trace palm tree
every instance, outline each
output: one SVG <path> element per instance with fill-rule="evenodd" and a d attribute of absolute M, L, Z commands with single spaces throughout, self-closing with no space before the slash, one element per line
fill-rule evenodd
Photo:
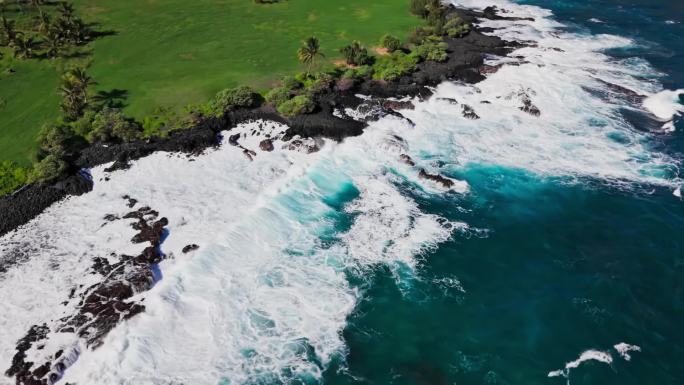
<path fill-rule="evenodd" d="M 40 10 L 39 14 L 36 17 L 36 28 L 39 33 L 43 33 L 47 32 L 51 25 L 51 22 L 50 15 Z"/>
<path fill-rule="evenodd" d="M 37 43 L 33 37 L 27 36 L 22 33 L 17 34 L 13 42 L 14 52 L 14 57 L 28 58 L 32 58 L 34 51 L 37 47 Z"/>
<path fill-rule="evenodd" d="M 4 39 L 7 44 L 11 44 L 14 40 L 16 36 L 16 32 L 14 28 L 14 21 L 8 19 L 4 16 L 0 16 L 0 27 L 2 31 L 2 35 Z"/>
<path fill-rule="evenodd" d="M 62 46 L 62 41 L 60 35 L 56 31 L 49 29 L 45 35 L 46 55 L 54 60 L 59 54 L 60 50 Z"/>
<path fill-rule="evenodd" d="M 324 54 L 320 52 L 320 47 L 319 40 L 315 37 L 312 36 L 303 41 L 301 46 L 297 52 L 299 60 L 308 67 L 308 73 L 315 64 L 318 57 L 324 57 Z"/>
<path fill-rule="evenodd" d="M 65 19 L 69 20 L 73 17 L 74 13 L 74 8 L 72 4 L 65 1 L 62 1 L 59 6 L 59 10 L 61 14 Z"/>
<path fill-rule="evenodd" d="M 347 64 L 352 65 L 361 65 L 365 64 L 368 60 L 368 53 L 366 48 L 358 41 L 353 41 L 350 45 L 343 47 L 340 51 L 345 58 Z"/>
<path fill-rule="evenodd" d="M 63 99 L 60 106 L 67 120 L 76 120 L 82 113 L 86 105 L 85 101 L 83 99 L 83 93 L 69 72 L 62 76 L 61 82 L 58 90 Z"/>
<path fill-rule="evenodd" d="M 86 72 L 84 68 L 78 67 L 67 72 L 66 76 L 68 80 L 76 89 L 80 91 L 80 97 L 87 106 L 88 103 L 88 88 L 89 86 L 97 84 Z"/>
<path fill-rule="evenodd" d="M 83 68 L 75 68 L 62 75 L 59 91 L 62 96 L 63 100 L 60 106 L 67 120 L 75 120 L 82 116 L 83 112 L 87 107 L 89 102 L 89 96 L 88 87 L 97 83 L 87 74 Z"/>

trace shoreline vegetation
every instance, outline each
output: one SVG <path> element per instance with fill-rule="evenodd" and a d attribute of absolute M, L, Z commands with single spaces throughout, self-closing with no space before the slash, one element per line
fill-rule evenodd
<path fill-rule="evenodd" d="M 50 32 L 43 25 L 42 17 L 47 15 L 50 25 L 62 25 L 61 0 L 0 0 L 0 14 L 14 22 L 14 30 L 24 32 L 33 42 L 32 58 L 15 57 L 13 47 L 0 46 L 0 105 L 0 161 L 10 160 L 27 167 L 35 160 L 36 136 L 43 125 L 53 123 L 59 115 L 60 96 L 58 90 L 60 78 L 69 70 L 80 66 L 98 83 L 91 86 L 92 102 L 120 109 L 125 116 L 142 123 L 149 119 L 151 124 L 182 113 L 187 105 L 206 102 L 223 89 L 246 85 L 262 93 L 271 88 L 285 75 L 294 74 L 304 68 L 295 54 L 302 40 L 313 35 L 320 39 L 325 59 L 320 62 L 321 67 L 330 66 L 341 57 L 339 49 L 357 39 L 371 49 L 383 33 L 390 33 L 405 41 L 409 31 L 423 21 L 410 13 L 406 1 L 380 0 L 369 2 L 362 0 L 291 0 L 268 4 L 257 4 L 250 0 L 198 0 L 190 2 L 182 0 L 147 1 L 129 0 L 65 0 L 74 5 L 70 18 L 79 20 L 86 30 L 84 43 L 76 45 L 57 40 L 57 49 L 48 55 Z"/>
<path fill-rule="evenodd" d="M 38 134 L 38 149 L 32 167 L 23 167 L 11 161 L 4 161 L 0 167 L 0 195 L 9 193 L 28 183 L 45 183 L 59 178 L 73 170 L 73 160 L 83 148 L 96 143 L 118 143 L 166 136 L 171 132 L 196 126 L 201 120 L 238 108 L 253 108 L 265 103 L 270 104 L 285 118 L 314 112 L 318 106 L 314 98 L 332 87 L 344 90 L 363 80 L 391 81 L 415 71 L 417 64 L 426 61 L 444 62 L 447 58 L 445 37 L 464 37 L 469 31 L 470 26 L 437 0 L 409 0 L 409 7 L 412 14 L 424 20 L 424 25 L 411 30 L 406 44 L 393 35 L 386 34 L 379 39 L 378 54 L 372 56 L 360 41 L 354 41 L 339 50 L 344 59 L 336 65 L 319 65 L 324 56 L 320 40 L 314 36 L 308 37 L 297 51 L 298 60 L 306 67 L 306 71 L 284 77 L 276 87 L 261 93 L 245 86 L 221 90 L 207 103 L 187 105 L 182 112 L 161 109 L 158 114 L 144 117 L 140 122 L 124 114 L 120 104 L 92 90 L 97 83 L 83 67 L 75 67 L 65 72 L 60 79 L 59 92 L 62 100 L 59 105 L 61 115 L 56 122 L 44 126 Z M 55 59 L 63 55 L 70 55 L 77 49 L 108 33 L 95 31 L 93 24 L 87 24 L 77 16 L 75 8 L 71 3 L 34 0 L 30 4 L 14 3 L 18 7 L 35 7 L 35 16 L 11 19 L 3 15 L 0 19 L 0 44 L 10 50 L 14 57 L 26 60 L 37 59 Z"/>
<path fill-rule="evenodd" d="M 361 134 L 367 124 L 345 116 L 335 116 L 332 112 L 340 107 L 355 108 L 365 102 L 354 95 L 364 94 L 378 99 L 374 102 L 380 110 L 373 119 L 389 114 L 401 116 L 395 109 L 412 108 L 412 103 L 384 99 L 402 96 L 429 96 L 428 88 L 450 78 L 475 83 L 485 78 L 480 72 L 485 54 L 506 55 L 515 46 L 498 38 L 481 34 L 472 24 L 477 18 L 501 18 L 492 7 L 482 12 L 466 10 L 444 5 L 435 0 L 411 0 L 410 9 L 424 20 L 424 24 L 410 32 L 408 41 L 403 43 L 393 35 L 383 35 L 374 54 L 360 42 L 354 41 L 340 50 L 345 62 L 323 68 L 317 66 L 317 61 L 322 60 L 321 47 L 324 43 L 313 36 L 305 40 L 296 54 L 307 70 L 283 78 L 276 88 L 260 93 L 244 85 L 220 91 L 209 102 L 189 107 L 184 114 L 172 114 L 156 120 L 139 122 L 124 116 L 120 109 L 92 104 L 89 88 L 94 82 L 83 69 L 68 71 L 62 79 L 62 119 L 44 128 L 39 136 L 40 160 L 30 169 L 5 165 L 6 175 L 12 173 L 23 187 L 0 199 L 0 235 L 30 220 L 51 204 L 69 195 L 82 194 L 92 189 L 92 182 L 84 169 L 114 161 L 108 170 L 125 169 L 129 162 L 157 151 L 196 153 L 220 143 L 219 132 L 235 127 L 239 123 L 261 119 L 284 123 L 290 127 L 286 133 L 287 140 L 299 136 L 304 138 L 325 137 L 337 140 Z"/>

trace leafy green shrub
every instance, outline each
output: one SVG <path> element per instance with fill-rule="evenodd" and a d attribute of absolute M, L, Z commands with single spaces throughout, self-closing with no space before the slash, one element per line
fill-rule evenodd
<path fill-rule="evenodd" d="M 80 118 L 75 121 L 69 123 L 71 129 L 74 134 L 84 138 L 86 138 L 92 129 L 92 122 L 95 118 L 96 112 L 92 110 L 87 110 Z"/>
<path fill-rule="evenodd" d="M 42 153 L 41 155 L 54 155 L 60 157 L 65 155 L 70 149 L 70 142 L 74 135 L 69 126 L 62 124 L 52 124 L 50 125 L 43 126 L 38 135 L 38 140 L 39 148 Z"/>
<path fill-rule="evenodd" d="M 287 89 L 292 90 L 294 90 L 302 87 L 302 83 L 294 76 L 285 76 L 282 80 L 283 85 L 282 86 Z"/>
<path fill-rule="evenodd" d="M 407 39 L 409 43 L 414 44 L 420 44 L 428 37 L 437 35 L 437 32 L 434 27 L 428 26 L 421 27 L 417 27 L 410 31 Z"/>
<path fill-rule="evenodd" d="M 361 66 L 354 68 L 347 69 L 342 75 L 342 79 L 350 79 L 363 80 L 372 77 L 373 73 L 373 67 L 366 65 L 365 66 Z"/>
<path fill-rule="evenodd" d="M 390 34 L 386 34 L 381 38 L 380 43 L 381 46 L 391 52 L 398 51 L 401 47 L 401 40 L 398 38 Z"/>
<path fill-rule="evenodd" d="M 439 0 L 410 0 L 410 11 L 415 15 L 425 18 L 429 15 L 429 9 L 432 7 L 439 7 Z"/>
<path fill-rule="evenodd" d="M 390 81 L 395 80 L 402 76 L 407 75 L 414 71 L 420 59 L 420 57 L 414 54 L 408 54 L 398 51 L 389 55 L 380 57 L 374 65 L 373 67 L 374 71 L 374 78 Z"/>
<path fill-rule="evenodd" d="M 203 105 L 187 105 L 181 113 L 172 108 L 168 107 L 159 107 L 155 109 L 152 115 L 145 116 L 142 121 L 142 136 L 147 138 L 152 137 L 165 137 L 173 131 L 190 128 L 197 123 L 198 116 L 206 115 L 212 113 Z"/>
<path fill-rule="evenodd" d="M 448 59 L 447 51 L 448 45 L 441 40 L 441 38 L 428 38 L 422 44 L 415 47 L 413 52 L 421 58 L 422 60 L 442 62 Z"/>
<path fill-rule="evenodd" d="M 368 64 L 371 59 L 366 48 L 358 41 L 354 41 L 350 45 L 343 47 L 340 51 L 345 58 L 347 64 L 352 65 L 361 65 Z"/>
<path fill-rule="evenodd" d="M 55 155 L 49 155 L 34 165 L 29 177 L 29 182 L 33 183 L 38 182 L 42 183 L 51 181 L 63 175 L 67 169 L 67 163 Z"/>
<path fill-rule="evenodd" d="M 278 112 L 286 116 L 294 116 L 303 114 L 307 114 L 313 112 L 315 108 L 315 104 L 309 96 L 303 95 L 299 95 L 281 104 L 277 108 Z"/>
<path fill-rule="evenodd" d="M 446 9 L 440 4 L 432 4 L 427 6 L 428 12 L 427 16 L 425 17 L 428 25 L 435 29 L 436 33 L 441 35 L 443 32 L 444 26 L 446 22 Z"/>
<path fill-rule="evenodd" d="M 291 98 L 292 94 L 291 88 L 282 87 L 271 89 L 265 96 L 266 101 L 274 105 L 274 106 L 278 106 L 287 101 Z"/>
<path fill-rule="evenodd" d="M 0 163 L 0 196 L 13 192 L 20 187 L 28 182 L 30 170 L 19 166 L 15 163 L 10 161 L 5 161 Z"/>
<path fill-rule="evenodd" d="M 88 134 L 86 138 L 90 143 L 101 142 L 109 142 L 116 139 L 125 142 L 129 142 L 142 138 L 142 132 L 140 128 L 136 123 L 125 118 L 120 110 L 106 107 L 94 116 L 92 123 L 92 129 Z"/>
<path fill-rule="evenodd" d="M 462 22 L 459 18 L 449 20 L 449 21 L 445 27 L 446 33 L 449 37 L 455 38 L 462 37 L 466 35 L 470 32 L 470 25 Z M 454 20 L 457 22 L 452 23 L 452 20 Z"/>
<path fill-rule="evenodd" d="M 305 88 L 308 93 L 313 95 L 321 92 L 330 88 L 334 81 L 333 76 L 327 73 L 323 72 L 319 72 L 309 76 L 309 77 L 305 83 Z"/>
<path fill-rule="evenodd" d="M 211 102 L 213 112 L 218 115 L 220 115 L 227 111 L 239 108 L 250 108 L 258 106 L 261 100 L 260 95 L 253 91 L 250 87 L 244 86 L 240 86 L 240 87 L 223 90 L 216 94 L 216 95 Z"/>

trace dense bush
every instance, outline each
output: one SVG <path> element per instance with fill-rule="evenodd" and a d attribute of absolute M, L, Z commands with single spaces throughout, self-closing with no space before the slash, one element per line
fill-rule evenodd
<path fill-rule="evenodd" d="M 209 115 L 211 114 L 206 105 L 196 104 L 185 106 L 181 112 L 179 112 L 173 108 L 165 107 L 156 108 L 152 114 L 144 117 L 142 121 L 142 137 L 165 137 L 171 132 L 178 130 L 190 128 L 197 123 L 200 116 Z"/>
<path fill-rule="evenodd" d="M 470 29 L 470 25 L 464 22 L 457 16 L 456 16 L 449 19 L 446 23 L 444 27 L 447 35 L 452 38 L 464 36 L 469 33 Z"/>
<path fill-rule="evenodd" d="M 63 175 L 67 169 L 67 163 L 55 155 L 49 155 L 39 162 L 35 164 L 29 178 L 29 182 L 48 182 L 57 178 Z"/>
<path fill-rule="evenodd" d="M 439 0 L 410 0 L 410 11 L 415 15 L 425 18 L 428 16 L 430 8 L 439 7 Z"/>
<path fill-rule="evenodd" d="M 16 163 L 9 161 L 0 162 L 0 196 L 10 193 L 27 183 L 29 178 L 29 169 L 19 167 Z"/>
<path fill-rule="evenodd" d="M 446 21 L 446 8 L 440 5 L 428 5 L 428 13 L 426 17 L 427 24 L 433 28 L 434 28 L 437 34 L 443 34 L 444 28 Z"/>
<path fill-rule="evenodd" d="M 347 64 L 352 65 L 361 65 L 368 64 L 371 59 L 366 48 L 362 46 L 361 42 L 355 41 L 350 45 L 343 47 L 340 51 L 344 57 Z"/>
<path fill-rule="evenodd" d="M 342 75 L 342 79 L 350 79 L 363 80 L 372 77 L 373 73 L 373 67 L 365 65 L 367 66 L 361 66 L 354 68 L 347 69 Z"/>
<path fill-rule="evenodd" d="M 96 115 L 96 111 L 91 110 L 87 110 L 80 118 L 75 121 L 69 123 L 71 129 L 74 134 L 83 138 L 86 138 L 92 129 L 92 122 Z"/>
<path fill-rule="evenodd" d="M 310 94 L 316 94 L 328 89 L 332 86 L 334 80 L 333 76 L 327 73 L 323 72 L 319 72 L 314 74 L 308 76 L 308 77 L 304 84 L 306 91 Z"/>
<path fill-rule="evenodd" d="M 422 44 L 415 47 L 414 52 L 417 55 L 423 60 L 432 61 L 442 62 L 448 59 L 447 51 L 448 45 L 439 38 L 432 37 L 425 40 Z"/>
<path fill-rule="evenodd" d="M 407 75 L 414 71 L 418 62 L 420 61 L 420 57 L 414 54 L 408 54 L 398 51 L 389 55 L 380 57 L 374 65 L 374 78 L 391 81 L 391 80 L 395 80 L 402 76 Z"/>
<path fill-rule="evenodd" d="M 302 87 L 302 83 L 294 76 L 285 76 L 282 80 L 282 86 L 290 90 L 294 90 Z"/>
<path fill-rule="evenodd" d="M 259 95 L 249 87 L 245 86 L 240 86 L 240 87 L 222 90 L 217 94 L 211 102 L 212 110 L 216 115 L 220 115 L 227 111 L 239 108 L 250 108 L 258 106 L 261 100 Z"/>
<path fill-rule="evenodd" d="M 418 27 L 410 31 L 407 39 L 409 43 L 414 44 L 420 44 L 426 39 L 431 36 L 437 35 L 437 31 L 432 27 L 428 26 Z"/>
<path fill-rule="evenodd" d="M 284 87 L 278 87 L 280 88 L 275 88 L 271 90 L 267 93 L 265 97 L 266 101 L 277 107 L 278 106 L 287 101 L 291 98 L 292 94 L 291 89 Z"/>
<path fill-rule="evenodd" d="M 382 37 L 380 41 L 380 45 L 384 48 L 386 48 L 389 52 L 393 52 L 400 49 L 401 47 L 401 40 L 393 35 L 387 34 Z"/>
<path fill-rule="evenodd" d="M 99 142 L 109 142 L 115 140 L 126 142 L 130 142 L 142 138 L 142 133 L 141 128 L 134 122 L 126 118 L 120 110 L 106 107 L 99 112 L 93 117 L 91 131 L 86 135 L 87 140 L 92 143 Z"/>
<path fill-rule="evenodd" d="M 277 109 L 282 114 L 286 116 L 294 116 L 303 114 L 307 114 L 313 112 L 315 108 L 315 104 L 309 96 L 303 95 L 299 95 L 279 105 Z"/>
<path fill-rule="evenodd" d="M 74 135 L 69 126 L 62 124 L 45 125 L 40 131 L 38 135 L 38 141 L 40 153 L 39 155 L 54 155 L 60 157 L 65 155 L 70 149 L 70 143 L 73 139 Z"/>

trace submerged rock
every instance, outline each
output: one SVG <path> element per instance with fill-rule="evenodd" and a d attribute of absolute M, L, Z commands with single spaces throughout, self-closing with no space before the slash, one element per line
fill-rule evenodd
<path fill-rule="evenodd" d="M 266 139 L 262 141 L 261 141 L 259 145 L 260 149 L 263 151 L 270 152 L 274 150 L 273 141 L 270 139 Z"/>
<path fill-rule="evenodd" d="M 241 134 L 237 133 L 239 134 L 230 135 L 228 140 L 229 144 L 235 146 L 239 146 L 239 142 L 238 141 L 240 138 Z"/>
<path fill-rule="evenodd" d="M 410 166 L 415 166 L 415 163 L 409 155 L 404 154 L 400 154 L 399 158 L 401 162 L 406 164 Z"/>
<path fill-rule="evenodd" d="M 323 144 L 324 143 L 320 140 L 319 140 L 309 138 L 305 139 L 295 139 L 290 142 L 285 144 L 283 148 L 291 151 L 295 151 L 302 152 L 308 154 L 314 153 L 319 151 Z"/>
<path fill-rule="evenodd" d="M 444 101 L 449 103 L 453 105 L 458 105 L 458 101 L 456 99 L 452 98 L 445 98 L 442 97 L 435 99 L 439 101 Z"/>
<path fill-rule="evenodd" d="M 253 161 L 253 157 L 252 153 L 248 150 L 247 149 L 243 149 L 243 153 L 248 160 Z"/>
<path fill-rule="evenodd" d="M 534 116 L 538 117 L 541 115 L 541 111 L 533 104 L 532 103 L 530 99 L 523 99 L 523 106 L 519 107 L 520 110 Z"/>
<path fill-rule="evenodd" d="M 432 181 L 437 183 L 448 189 L 454 186 L 455 182 L 450 179 L 442 176 L 438 174 L 431 174 L 425 171 L 425 169 L 421 169 L 419 173 L 419 178 Z"/>
<path fill-rule="evenodd" d="M 199 246 L 195 244 L 189 244 L 191 245 L 187 245 L 182 249 L 182 253 L 188 253 L 195 250 L 199 249 Z"/>
<path fill-rule="evenodd" d="M 473 120 L 480 119 L 479 115 L 477 115 L 472 107 L 468 105 L 464 104 L 462 106 L 462 114 L 465 118 Z"/>

